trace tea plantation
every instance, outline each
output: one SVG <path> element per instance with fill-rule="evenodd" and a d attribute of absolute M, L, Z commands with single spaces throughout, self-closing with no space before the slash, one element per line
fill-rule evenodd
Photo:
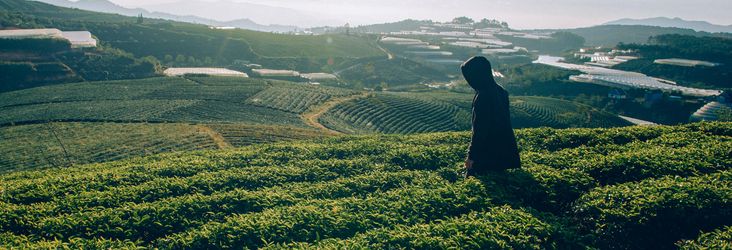
<path fill-rule="evenodd" d="M 40 169 L 52 167 L 70 167 L 76 165 L 110 161 L 142 156 L 146 156 L 166 152 L 178 152 L 211 149 L 222 149 L 262 143 L 308 139 L 322 137 L 321 132 L 314 129 L 286 126 L 238 124 L 198 124 L 166 123 L 115 123 L 93 122 L 55 122 L 20 126 L 0 127 L 0 173 L 28 169 Z"/>
<path fill-rule="evenodd" d="M 0 174 L 0 244 L 7 248 L 132 249 L 214 249 L 218 248 L 317 249 L 447 249 L 676 249 L 729 248 L 732 211 L 732 123 L 699 123 L 673 127 L 633 127 L 606 129 L 521 129 L 517 134 L 523 165 L 521 169 L 495 173 L 479 178 L 461 178 L 461 166 L 469 136 L 466 131 L 401 136 L 393 135 L 348 136 L 311 141 L 255 145 L 237 149 L 166 154 L 76 167 Z"/>
<path fill-rule="evenodd" d="M 471 125 L 472 94 L 444 93 L 397 93 L 377 94 L 365 99 L 360 99 L 340 104 L 332 109 L 321 118 L 321 122 L 330 128 L 346 133 L 410 133 L 469 130 Z M 545 127 L 561 128 L 580 127 L 614 127 L 631 125 L 617 116 L 582 104 L 551 98 L 523 96 L 511 97 L 511 111 L 513 127 L 518 128 Z"/>

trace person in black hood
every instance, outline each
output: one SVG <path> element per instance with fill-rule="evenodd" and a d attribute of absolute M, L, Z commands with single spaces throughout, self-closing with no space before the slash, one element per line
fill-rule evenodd
<path fill-rule="evenodd" d="M 469 59 L 460 67 L 466 81 L 476 92 L 473 102 L 472 131 L 472 140 L 468 150 L 468 154 L 465 164 L 467 171 L 467 176 L 483 175 L 492 171 L 519 168 L 521 164 L 515 136 L 510 119 L 509 99 L 507 91 L 497 84 L 493 76 L 491 64 L 485 57 L 480 56 Z"/>

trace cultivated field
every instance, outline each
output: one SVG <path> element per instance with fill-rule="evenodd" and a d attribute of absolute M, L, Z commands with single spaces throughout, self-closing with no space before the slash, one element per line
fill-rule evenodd
<path fill-rule="evenodd" d="M 335 248 L 451 248 L 474 249 L 506 248 L 523 249 L 583 249 L 590 248 L 623 249 L 673 248 L 676 243 L 691 248 L 698 246 L 719 247 L 728 239 L 732 213 L 728 208 L 732 201 L 732 123 L 703 123 L 674 127 L 636 127 L 613 129 L 526 129 L 517 131 L 523 164 L 521 169 L 476 178 L 462 179 L 460 169 L 469 133 L 460 132 L 399 136 L 378 135 L 329 139 L 319 142 L 296 142 L 252 146 L 231 150 L 179 153 L 64 169 L 0 174 L 0 243 L 7 247 L 48 248 L 158 248 L 162 249 L 205 248 Z"/>

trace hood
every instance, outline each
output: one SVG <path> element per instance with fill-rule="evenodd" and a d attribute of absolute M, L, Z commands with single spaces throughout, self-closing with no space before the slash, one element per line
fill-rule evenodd
<path fill-rule="evenodd" d="M 475 90 L 479 92 L 484 91 L 488 91 L 496 89 L 497 84 L 493 77 L 492 67 L 489 61 L 484 57 L 480 56 L 476 56 L 466 61 L 461 67 L 462 72 L 464 77 L 470 86 Z"/>

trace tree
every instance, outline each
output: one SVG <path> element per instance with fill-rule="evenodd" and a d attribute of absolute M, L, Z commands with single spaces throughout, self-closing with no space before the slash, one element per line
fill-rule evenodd
<path fill-rule="evenodd" d="M 452 23 L 457 24 L 471 24 L 476 22 L 472 19 L 468 17 L 463 16 L 461 17 L 457 17 L 452 20 Z"/>
<path fill-rule="evenodd" d="M 144 23 L 144 18 L 141 12 L 138 17 L 136 22 L 137 24 L 141 24 Z"/>

